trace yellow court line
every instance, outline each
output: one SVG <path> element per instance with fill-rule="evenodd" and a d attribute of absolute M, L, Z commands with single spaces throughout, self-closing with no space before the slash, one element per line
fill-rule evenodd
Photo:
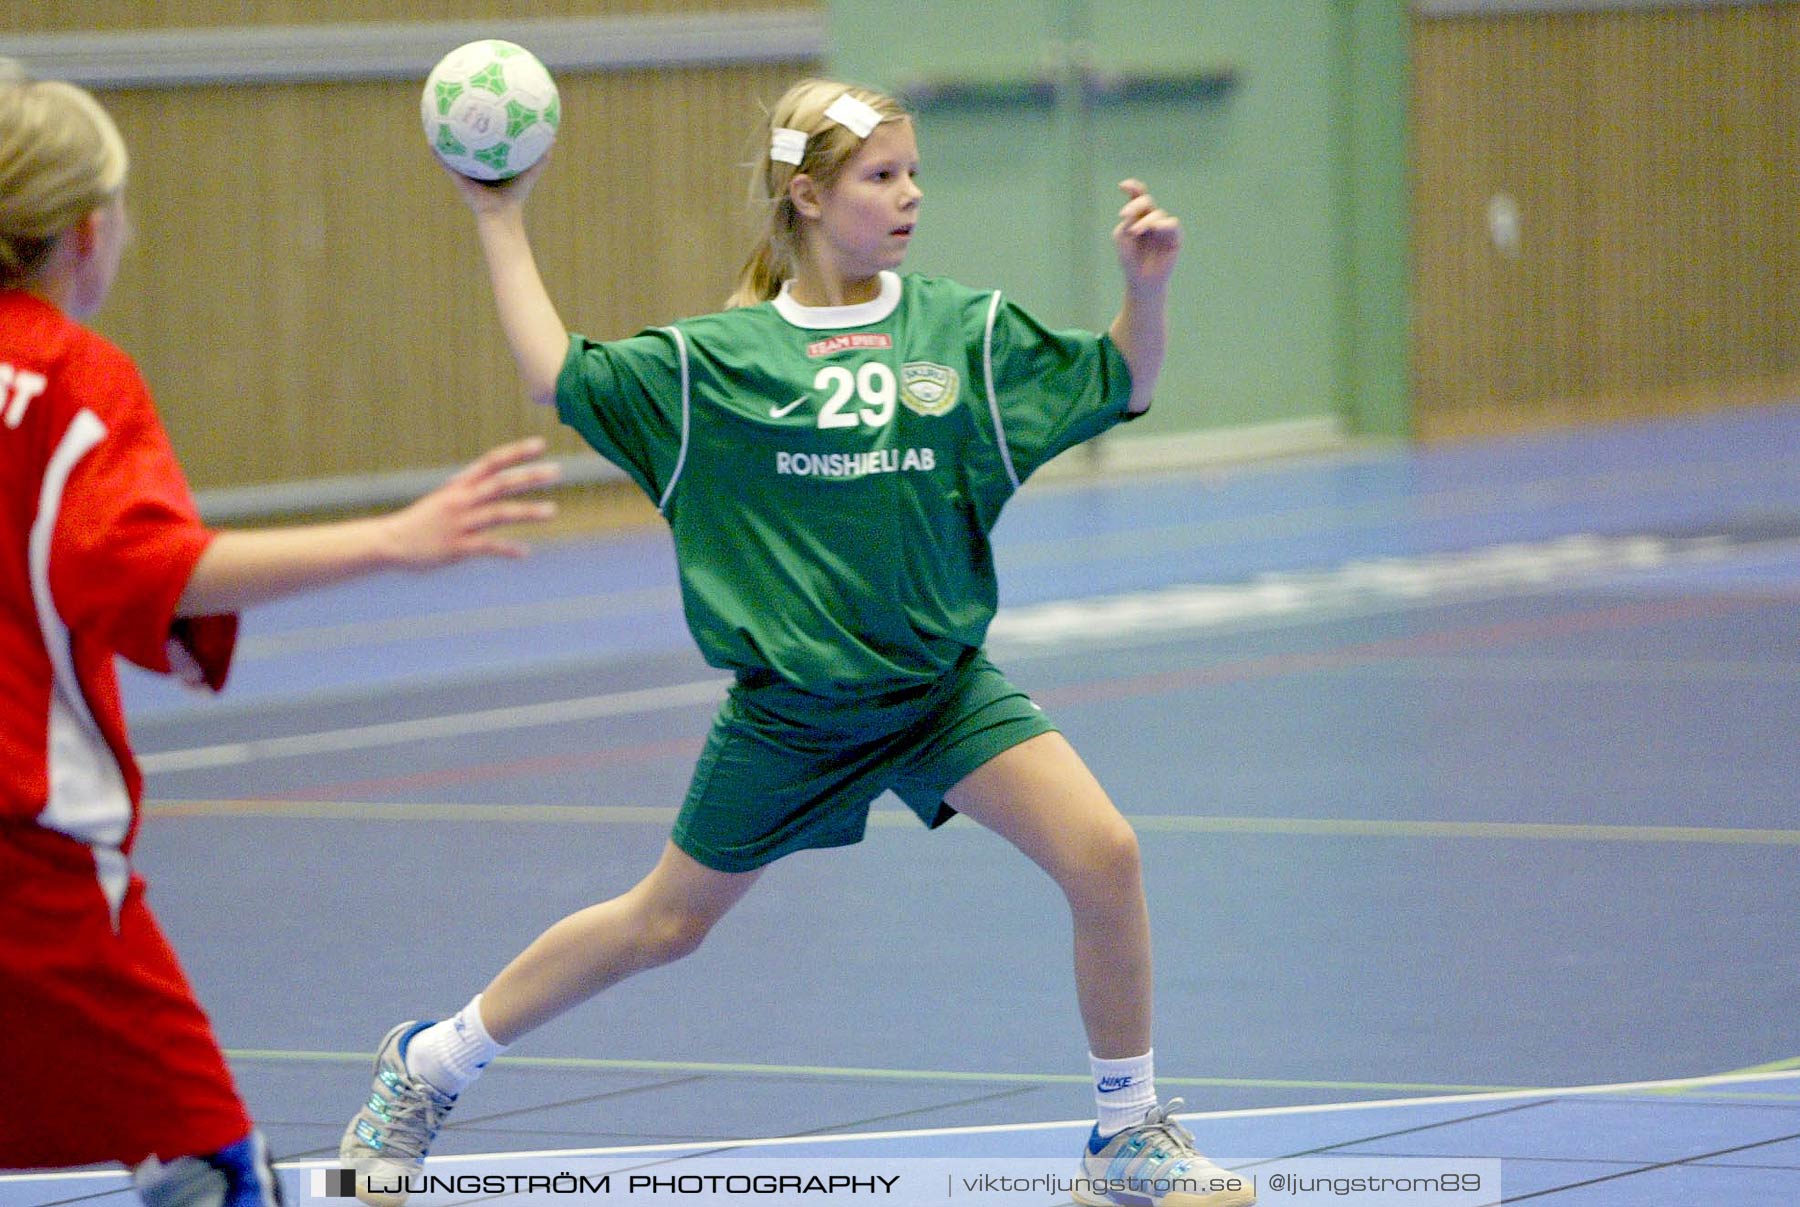
<path fill-rule="evenodd" d="M 1041 1074 L 1010 1072 L 764 1064 L 755 1063 L 556 1057 L 500 1056 L 493 1065 L 554 1071 L 595 1071 L 796 1077 L 860 1080 L 1050 1084 L 1089 1084 L 1089 1074 Z M 1513 1086 L 1280 1079 L 1179 1077 L 1158 1076 L 1158 1082 L 1167 1086 L 1268 1089 L 1315 1089 L 1352 1092 L 1481 1093 L 1519 1091 L 1530 1087 Z M 371 1064 L 372 1056 L 366 1052 L 349 1052 L 227 1049 L 227 1059 L 292 1064 Z"/>
<path fill-rule="evenodd" d="M 1739 1076 L 1800 1070 L 1800 1057 L 1792 1057 L 1730 1071 L 1722 1076 Z"/>
<path fill-rule="evenodd" d="M 1768 846 L 1800 846 L 1800 830 L 1720 827 L 1411 820 L 1152 815 L 1129 815 L 1138 832 L 1153 834 L 1223 834 L 1315 837 L 1352 837 Z M 167 800 L 146 802 L 146 812 L 159 817 L 203 817 L 288 818 L 318 820 L 545 823 L 599 825 L 672 824 L 677 810 L 667 806 L 612 806 L 247 800 Z M 877 827 L 918 825 L 911 813 L 884 807 L 870 812 L 869 825 Z M 1771 1069 L 1800 1067 L 1800 1058 Z"/>
<path fill-rule="evenodd" d="M 1783 1073 L 1800 1073 L 1800 1057 L 1791 1057 L 1727 1071 L 1702 1080 L 1709 1084 L 1737 1080 L 1783 1080 L 1778 1076 Z M 1714 1098 L 1762 1102 L 1800 1102 L 1800 1092 L 1761 1092 L 1741 1091 L 1726 1093 L 1708 1090 L 1707 1097 Z M 1671 1096 L 1681 1096 L 1695 1092 L 1692 1086 L 1675 1085 L 1650 1092 Z"/>
<path fill-rule="evenodd" d="M 1409 820 L 1151 816 L 1134 815 L 1129 819 L 1139 832 L 1204 833 L 1353 837 L 1493 839 L 1515 841 L 1560 841 L 1800 846 L 1800 830 L 1713 827 Z"/>
<path fill-rule="evenodd" d="M 513 805 L 483 804 L 228 799 L 146 801 L 145 812 L 158 817 L 231 817 L 275 819 L 379 821 L 562 823 L 593 825 L 672 824 L 678 810 L 660 806 L 596 806 L 517 804 Z"/>

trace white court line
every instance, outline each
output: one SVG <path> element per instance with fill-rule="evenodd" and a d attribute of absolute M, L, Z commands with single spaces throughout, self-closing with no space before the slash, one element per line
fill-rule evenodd
<path fill-rule="evenodd" d="M 1031 538 L 1007 543 L 1000 556 L 1001 566 L 1089 562 L 1095 557 L 1149 556 L 1179 549 L 1363 531 L 1386 525 L 1507 518 L 1570 506 L 1671 495 L 1690 497 L 1697 493 L 1791 473 L 1800 460 L 1786 453 L 1774 457 L 1612 469 L 1593 474 L 1552 475 L 1466 487 L 1390 495 L 1347 504 L 1331 501 L 1251 511 L 1161 525 L 1138 524 L 1130 528 L 1070 537 Z M 1221 474 L 1223 484 L 1233 475 Z"/>
<path fill-rule="evenodd" d="M 1451 601 L 1485 600 L 1526 592 L 1567 589 L 1612 578 L 1729 557 L 1743 547 L 1725 537 L 1669 538 L 1649 534 L 1615 537 L 1577 533 L 1544 541 L 1495 544 L 1455 552 L 1353 559 L 1324 570 L 1267 572 L 1236 583 L 1187 583 L 1146 590 L 1002 608 L 989 627 L 990 641 L 1010 644 L 1057 643 L 1215 629 L 1253 622 L 1318 616 L 1350 608 L 1398 609 Z"/>
<path fill-rule="evenodd" d="M 1688 1078 L 1507 1091 L 1185 1113 L 1177 1118 L 1194 1121 L 1323 1114 L 1421 1106 L 1469 1104 L 1549 1097 L 1553 1098 L 1638 1093 L 1661 1093 L 1800 1078 L 1800 1073 L 1792 1070 L 1760 1073 L 1732 1073 Z M 794 1147 L 896 1139 L 926 1139 L 955 1136 L 1037 1132 L 1092 1127 L 1091 1119 L 813 1136 L 784 1137 L 446 1156 L 430 1159 L 433 1166 L 484 1161 L 642 1155 L 768 1147 Z M 338 1162 L 330 1160 L 278 1162 L 280 1168 L 337 1168 Z"/>
<path fill-rule="evenodd" d="M 0 1174 L 0 1185 L 65 1181 L 108 1179 L 126 1181 L 128 1187 L 128 1174 L 123 1168 L 107 1170 L 53 1171 L 38 1173 L 8 1174 Z M 277 1163 L 284 1167 L 286 1163 Z"/>
<path fill-rule="evenodd" d="M 136 760 L 145 774 L 240 765 L 268 759 L 307 756 L 397 745 L 424 740 L 458 737 L 717 703 L 730 680 L 721 678 L 529 705 L 523 705 L 288 736 L 143 754 Z"/>
<path fill-rule="evenodd" d="M 1001 609 L 987 633 L 992 648 L 1008 657 L 1081 643 L 1153 640 L 1254 623 L 1306 623 L 1345 607 L 1382 611 L 1562 586 L 1729 554 L 1737 547 L 1725 540 L 1576 535 L 1538 543 L 1492 546 L 1456 554 L 1354 561 L 1324 572 L 1265 574 L 1245 584 L 1198 584 Z M 145 774 L 234 766 L 275 758 L 303 757 L 619 716 L 717 702 L 728 679 L 710 680 L 549 702 L 146 754 L 137 759 Z"/>
<path fill-rule="evenodd" d="M 385 618 L 303 627 L 281 632 L 245 636 L 239 640 L 238 657 L 254 660 L 359 646 L 430 638 L 469 636 L 477 633 L 601 620 L 632 613 L 659 613 L 680 608 L 680 593 L 674 583 L 664 586 L 514 604 L 504 604 L 391 618 Z"/>
<path fill-rule="evenodd" d="M 1615 493 L 1618 486 L 1693 489 L 1742 480 L 1748 467 L 1753 474 L 1800 465 L 1790 455 L 1765 460 L 1665 467 L 1658 471 L 1612 470 L 1596 475 L 1560 475 L 1518 483 L 1438 491 L 1372 500 L 1346 507 L 1337 504 L 1313 505 L 1074 537 L 1030 538 L 1002 542 L 999 557 L 1003 565 L 1090 561 L 1094 554 L 1140 556 L 1146 549 L 1188 548 L 1235 539 L 1303 536 L 1323 532 L 1352 531 L 1398 520 L 1434 520 L 1516 514 L 1523 502 L 1527 510 L 1574 500 L 1591 501 L 1598 490 Z M 670 584 L 524 603 L 480 607 L 399 619 L 381 619 L 302 627 L 283 632 L 241 637 L 237 656 L 249 660 L 424 637 L 439 637 L 590 620 L 637 612 L 653 612 L 679 603 L 679 592 Z"/>
<path fill-rule="evenodd" d="M 1323 1114 L 1419 1106 L 1508 1101 L 1544 1097 L 1594 1096 L 1635 1093 L 1660 1093 L 1800 1079 L 1800 1070 L 1754 1073 L 1731 1073 L 1688 1078 L 1447 1095 L 1185 1113 L 1177 1118 L 1196 1121 Z M 786 1137 L 442 1156 L 431 1159 L 431 1165 L 595 1156 L 624 1156 L 761 1147 L 790 1147 L 879 1140 L 1036 1132 L 1090 1127 L 1091 1120 L 1078 1120 L 813 1136 Z M 35 1174 L 0 1175 L 0 1184 L 123 1177 L 122 1171 L 97 1170 Z M 280 1169 L 339 1168 L 336 1158 L 276 1162 Z"/>

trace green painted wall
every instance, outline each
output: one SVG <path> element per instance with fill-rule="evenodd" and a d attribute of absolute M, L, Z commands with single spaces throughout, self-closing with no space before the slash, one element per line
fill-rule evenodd
<path fill-rule="evenodd" d="M 1135 174 L 1184 222 L 1187 244 L 1171 302 L 1172 344 L 1156 408 L 1133 435 L 1336 417 L 1346 432 L 1394 436 L 1408 433 L 1405 136 L 1407 19 L 1403 0 L 831 0 L 833 71 L 892 91 L 921 80 L 1005 80 L 1045 74 L 1072 81 L 1082 62 L 1109 72 L 1232 73 L 1232 86 L 1180 96 L 1080 104 L 1072 87 L 1055 99 L 918 106 L 925 218 L 908 267 L 999 287 L 1055 323 L 1103 328 L 1116 307 L 1121 287 L 1108 236 L 1118 205 L 1117 180 Z"/>

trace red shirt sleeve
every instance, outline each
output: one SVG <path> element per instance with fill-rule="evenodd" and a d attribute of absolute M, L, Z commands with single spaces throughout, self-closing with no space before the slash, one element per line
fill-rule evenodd
<path fill-rule="evenodd" d="M 224 684 L 235 643 L 236 616 L 176 620 L 175 609 L 195 566 L 214 536 L 200 520 L 185 479 L 141 377 L 124 355 L 106 345 L 81 366 L 79 388 L 74 392 L 105 424 L 106 434 L 71 472 L 53 538 L 49 578 L 55 606 L 70 630 L 91 635 L 139 666 L 217 688 Z"/>

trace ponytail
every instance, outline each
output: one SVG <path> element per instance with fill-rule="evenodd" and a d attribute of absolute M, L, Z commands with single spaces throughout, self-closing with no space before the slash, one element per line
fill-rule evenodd
<path fill-rule="evenodd" d="M 783 281 L 788 274 L 781 269 L 792 265 L 777 264 L 777 255 L 771 238 L 765 235 L 752 250 L 744 265 L 740 270 L 736 286 L 726 303 L 726 309 L 755 305 L 777 297 Z"/>

